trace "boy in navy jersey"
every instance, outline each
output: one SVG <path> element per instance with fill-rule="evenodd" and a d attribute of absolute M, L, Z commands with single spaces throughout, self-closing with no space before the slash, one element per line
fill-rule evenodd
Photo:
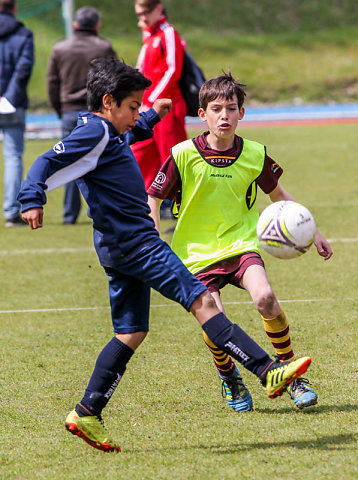
<path fill-rule="evenodd" d="M 84 439 L 89 445 L 104 451 L 119 451 L 120 447 L 107 433 L 102 420 L 101 413 L 118 385 L 128 362 L 147 334 L 151 287 L 180 304 L 194 315 L 212 342 L 224 351 L 228 352 L 261 380 L 263 387 L 270 398 L 281 395 L 291 381 L 306 371 L 311 361 L 308 357 L 283 364 L 276 363 L 238 326 L 231 323 L 217 307 L 215 301 L 204 285 L 191 274 L 168 246 L 160 239 L 150 215 L 143 179 L 129 145 L 137 140 L 149 138 L 153 127 L 171 108 L 171 101 L 167 99 L 157 100 L 151 109 L 139 116 L 138 110 L 142 101 L 144 91 L 151 83 L 137 70 L 114 59 L 97 61 L 89 71 L 87 87 L 89 111 L 80 116 L 78 124 L 71 134 L 37 159 L 30 169 L 19 195 L 24 218 L 33 230 L 43 226 L 43 206 L 46 202 L 45 190 L 50 190 L 75 179 L 89 207 L 89 214 L 93 221 L 94 243 L 99 259 L 109 278 L 109 289 L 112 321 L 115 335 L 99 354 L 92 374 L 82 399 L 66 418 L 65 425 L 70 432 Z"/>
<path fill-rule="evenodd" d="M 244 87 L 229 74 L 219 76 L 204 83 L 199 94 L 200 106 L 199 117 L 208 123 L 209 130 L 196 138 L 181 143 L 172 148 L 171 155 L 161 169 L 148 192 L 153 217 L 159 230 L 159 220 L 157 209 L 162 199 L 175 199 L 180 205 L 178 219 L 172 241 L 173 250 L 196 277 L 204 283 L 213 295 L 220 310 L 225 312 L 220 297 L 220 289 L 229 284 L 246 289 L 262 317 L 265 330 L 270 339 L 280 361 L 292 360 L 294 355 L 291 345 L 288 321 L 277 300 L 267 278 L 256 233 L 258 214 L 256 206 L 257 185 L 270 197 L 271 201 L 293 200 L 292 196 L 279 185 L 278 180 L 283 170 L 267 155 L 265 146 L 235 135 L 237 125 L 244 115 Z M 252 398 L 231 358 L 210 341 L 204 331 L 204 338 L 213 356 L 228 404 L 237 412 L 252 410 Z M 296 406 L 301 408 L 316 404 L 318 395 L 309 387 L 307 379 L 299 378 L 289 386 L 288 391 Z M 332 254 L 330 245 L 317 230 L 315 240 L 318 253 L 328 260 Z"/>

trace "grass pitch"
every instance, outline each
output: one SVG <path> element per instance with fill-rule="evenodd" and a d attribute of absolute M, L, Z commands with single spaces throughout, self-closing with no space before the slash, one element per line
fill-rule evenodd
<path fill-rule="evenodd" d="M 112 336 L 106 277 L 92 248 L 92 230 L 84 208 L 77 226 L 62 227 L 62 190 L 51 192 L 45 210 L 45 228 L 38 231 L 1 228 L 0 245 L 1 271 L 0 328 L 0 478 L 5 480 L 71 479 L 190 480 L 253 480 L 267 478 L 289 480 L 298 478 L 355 480 L 358 476 L 357 375 L 357 280 L 358 202 L 356 153 L 358 149 L 356 125 L 331 125 L 257 129 L 245 128 L 239 134 L 266 144 L 270 155 L 285 168 L 281 184 L 312 211 L 323 234 L 332 241 L 334 256 L 327 264 L 312 250 L 298 259 L 285 261 L 264 255 L 269 277 L 290 321 L 293 346 L 297 355 L 311 355 L 313 360 L 308 376 L 319 396 L 319 404 L 301 412 L 296 410 L 287 394 L 275 400 L 266 398 L 256 378 L 240 368 L 254 399 L 255 412 L 238 414 L 229 409 L 220 394 L 221 388 L 209 353 L 204 345 L 196 321 L 180 307 L 154 292 L 152 296 L 151 332 L 130 363 L 127 372 L 105 411 L 106 425 L 122 445 L 122 453 L 116 455 L 100 453 L 67 433 L 63 425 L 66 414 L 81 397 L 98 353 Z M 222 293 L 228 316 L 237 322 L 271 353 L 271 348 L 258 315 L 245 292 L 229 287 Z M 51 147 L 52 142 L 27 142 L 26 170 L 37 155 Z M 257 200 L 261 210 L 269 201 L 262 194 Z M 166 220 L 163 230 L 172 224 Z"/>

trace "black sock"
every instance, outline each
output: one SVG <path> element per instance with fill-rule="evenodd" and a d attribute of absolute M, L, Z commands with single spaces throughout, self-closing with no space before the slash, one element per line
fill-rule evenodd
<path fill-rule="evenodd" d="M 260 376 L 272 361 L 268 354 L 249 336 L 237 325 L 229 321 L 225 314 L 219 313 L 207 321 L 202 327 L 210 339 L 216 346 L 236 359 L 246 368 L 257 376 Z"/>
<path fill-rule="evenodd" d="M 99 355 L 96 362 L 95 367 L 87 387 L 83 398 L 80 403 L 85 410 L 81 410 L 79 414 L 83 414 L 87 410 L 95 415 L 99 415 L 110 399 L 126 369 L 126 365 L 130 359 L 134 352 L 133 350 L 115 337 L 114 336 L 104 348 Z"/>
<path fill-rule="evenodd" d="M 76 412 L 77 413 L 79 417 L 90 416 L 95 414 L 84 407 L 79 403 L 78 403 L 75 408 Z"/>

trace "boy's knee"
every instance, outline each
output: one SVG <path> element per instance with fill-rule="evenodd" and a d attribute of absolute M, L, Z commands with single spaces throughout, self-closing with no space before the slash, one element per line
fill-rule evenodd
<path fill-rule="evenodd" d="M 217 306 L 216 302 L 214 298 L 208 290 L 206 290 L 196 298 L 190 308 L 191 313 L 198 319 L 199 323 L 203 323 L 215 315 L 220 312 Z"/>
<path fill-rule="evenodd" d="M 192 308 L 205 308 L 210 309 L 217 308 L 217 306 L 214 298 L 208 290 L 206 290 L 197 297 L 193 303 L 191 307 Z"/>
<path fill-rule="evenodd" d="M 255 303 L 256 307 L 260 314 L 264 315 L 268 313 L 266 312 L 271 312 L 275 309 L 278 304 L 276 297 L 272 289 L 268 288 L 261 291 L 260 292 L 258 296 L 255 300 Z"/>
<path fill-rule="evenodd" d="M 145 331 L 139 331 L 141 332 L 126 333 L 122 333 L 116 334 L 116 338 L 129 347 L 133 350 L 136 350 L 143 341 L 147 335 L 149 333 Z"/>

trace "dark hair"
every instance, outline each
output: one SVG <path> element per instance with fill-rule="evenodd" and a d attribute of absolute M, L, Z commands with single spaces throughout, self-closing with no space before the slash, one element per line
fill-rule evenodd
<path fill-rule="evenodd" d="M 93 30 L 100 21 L 101 16 L 99 12 L 94 7 L 84 6 L 76 11 L 75 17 L 75 21 L 76 21 L 80 29 L 89 29 Z"/>
<path fill-rule="evenodd" d="M 237 97 L 239 109 L 244 105 L 244 98 L 246 94 L 244 90 L 245 84 L 242 84 L 232 76 L 230 72 L 204 82 L 199 91 L 199 103 L 200 107 L 206 110 L 208 103 L 218 98 L 224 98 L 227 100 L 233 98 L 235 94 Z"/>
<path fill-rule="evenodd" d="M 162 4 L 162 0 L 134 0 L 134 4 L 146 9 L 146 13 L 151 13 L 158 5 L 162 5 L 163 8 L 162 13 L 167 19 L 168 16 L 166 10 Z"/>
<path fill-rule="evenodd" d="M 0 0 L 0 11 L 8 12 L 12 12 L 14 8 L 16 5 L 16 0 Z"/>
<path fill-rule="evenodd" d="M 87 80 L 87 96 L 88 110 L 94 112 L 98 112 L 102 111 L 102 99 L 105 94 L 109 94 L 113 96 L 118 106 L 120 106 L 123 99 L 129 96 L 133 92 L 143 90 L 149 87 L 152 82 L 141 74 L 138 69 L 134 68 L 115 58 L 109 59 L 99 59 L 91 61 L 91 67 L 88 73 Z"/>
<path fill-rule="evenodd" d="M 135 4 L 145 8 L 149 11 L 151 11 L 155 9 L 157 5 L 161 4 L 161 0 L 135 0 Z"/>

